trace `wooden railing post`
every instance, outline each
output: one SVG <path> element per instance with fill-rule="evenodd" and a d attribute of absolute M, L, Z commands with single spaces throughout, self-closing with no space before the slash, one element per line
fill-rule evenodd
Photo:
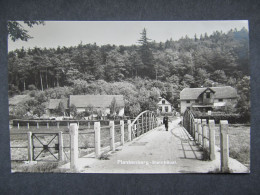
<path fill-rule="evenodd" d="M 190 115 L 188 111 L 187 114 L 187 128 L 186 128 L 189 133 L 190 133 Z"/>
<path fill-rule="evenodd" d="M 58 135 L 59 145 L 59 161 L 64 161 L 64 157 L 63 142 L 63 135 L 61 130 Z"/>
<path fill-rule="evenodd" d="M 144 134 L 144 124 L 143 113 L 142 115 L 142 119 L 141 117 L 142 123 L 141 124 L 142 130 L 142 134 Z"/>
<path fill-rule="evenodd" d="M 31 128 L 30 127 L 29 123 L 27 123 L 27 129 Z"/>
<path fill-rule="evenodd" d="M 195 121 L 194 117 L 192 121 L 192 126 L 193 132 L 192 135 L 194 139 L 195 137 Z"/>
<path fill-rule="evenodd" d="M 146 126 L 145 130 L 146 128 L 146 132 L 149 131 L 148 126 L 148 121 L 147 112 L 145 113 L 146 117 L 145 115 L 146 123 L 145 127 Z"/>
<path fill-rule="evenodd" d="M 138 123 L 136 124 L 135 125 L 135 129 L 137 137 L 139 137 L 140 133 L 139 129 L 140 125 L 139 123 L 139 119 L 138 118 L 136 122 Z"/>
<path fill-rule="evenodd" d="M 57 127 L 59 130 L 60 123 L 61 122 L 57 122 Z"/>
<path fill-rule="evenodd" d="M 133 136 L 139 137 L 138 136 L 137 129 L 137 125 L 135 123 L 134 126 L 134 133 L 137 134 Z"/>
<path fill-rule="evenodd" d="M 122 120 L 120 121 L 121 133 L 121 144 L 124 145 L 124 120 Z"/>
<path fill-rule="evenodd" d="M 148 111 L 148 130 L 149 132 L 151 128 L 150 127 L 150 113 Z"/>
<path fill-rule="evenodd" d="M 19 129 L 20 128 L 19 121 L 17 124 L 17 128 Z"/>
<path fill-rule="evenodd" d="M 190 135 L 193 135 L 193 127 L 192 118 L 190 114 L 190 120 L 189 121 L 190 125 L 189 123 L 190 127 Z"/>
<path fill-rule="evenodd" d="M 78 128 L 77 123 L 71 123 L 70 126 L 70 136 L 71 140 L 70 149 L 70 158 L 71 156 L 70 165 L 70 169 L 74 171 L 78 171 Z"/>
<path fill-rule="evenodd" d="M 195 129 L 195 133 L 194 138 L 196 143 L 198 140 L 198 119 L 194 119 Z"/>
<path fill-rule="evenodd" d="M 151 129 L 154 129 L 154 116 L 155 115 L 151 114 Z"/>
<path fill-rule="evenodd" d="M 31 161 L 29 162 L 33 161 L 33 151 L 32 136 L 32 132 L 27 132 L 28 146 L 28 161 Z"/>
<path fill-rule="evenodd" d="M 229 150 L 228 133 L 228 121 L 226 120 L 221 120 L 220 123 L 220 132 L 221 146 L 220 144 L 221 150 L 221 172 L 229 172 L 228 162 L 229 156 Z"/>
<path fill-rule="evenodd" d="M 209 120 L 209 144 L 210 156 L 210 160 L 215 160 L 215 121 L 213 120 Z"/>
<path fill-rule="evenodd" d="M 114 121 L 110 121 L 109 125 L 110 127 L 110 149 L 113 151 L 115 151 L 115 134 L 114 130 L 115 132 Z"/>
<path fill-rule="evenodd" d="M 39 123 L 37 121 L 37 129 L 39 129 Z"/>
<path fill-rule="evenodd" d="M 205 143 L 207 142 L 206 135 L 207 122 L 206 119 L 202 119 L 202 147 L 205 148 L 206 148 L 207 144 Z"/>
<path fill-rule="evenodd" d="M 95 157 L 98 158 L 100 157 L 100 149 L 101 145 L 100 140 L 100 122 L 95 122 L 94 124 L 95 140 Z"/>
<path fill-rule="evenodd" d="M 49 128 L 49 123 L 47 121 L 47 128 Z"/>
<path fill-rule="evenodd" d="M 131 120 L 129 120 L 127 121 L 128 129 L 128 141 L 129 141 L 133 140 L 131 138 L 131 128 L 132 130 L 131 124 Z"/>
<path fill-rule="evenodd" d="M 198 143 L 201 144 L 203 143 L 201 143 L 202 141 L 202 132 L 201 119 L 198 119 L 197 122 L 198 138 Z"/>

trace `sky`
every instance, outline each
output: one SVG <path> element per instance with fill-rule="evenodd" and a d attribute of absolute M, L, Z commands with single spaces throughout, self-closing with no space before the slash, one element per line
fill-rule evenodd
<path fill-rule="evenodd" d="M 164 42 L 170 39 L 177 40 L 187 35 L 188 37 L 193 38 L 196 33 L 198 37 L 202 34 L 206 33 L 209 35 L 217 30 L 226 33 L 231 29 L 235 29 L 239 30 L 244 27 L 248 29 L 248 20 L 229 20 L 223 21 L 45 21 L 45 25 L 36 25 L 30 28 L 22 22 L 19 23 L 27 30 L 29 35 L 33 37 L 26 42 L 18 40 L 14 42 L 8 37 L 8 51 L 10 51 L 24 47 L 26 49 L 36 47 L 45 48 L 56 48 L 59 46 L 64 47 L 76 46 L 82 42 L 82 44 L 91 44 L 95 43 L 98 45 L 112 44 L 110 45 L 125 45 L 125 46 L 137 44 L 141 36 L 140 34 L 145 27 L 146 29 L 148 38 L 157 42 Z"/>

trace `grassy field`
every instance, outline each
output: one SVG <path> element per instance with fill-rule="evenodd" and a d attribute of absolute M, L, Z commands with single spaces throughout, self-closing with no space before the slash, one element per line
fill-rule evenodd
<path fill-rule="evenodd" d="M 232 123 L 229 127 L 229 156 L 237 160 L 246 166 L 250 169 L 250 126 L 242 124 L 236 124 L 232 125 Z M 219 146 L 220 146 L 220 138 L 219 134 L 220 134 L 219 128 L 216 128 L 216 145 Z"/>

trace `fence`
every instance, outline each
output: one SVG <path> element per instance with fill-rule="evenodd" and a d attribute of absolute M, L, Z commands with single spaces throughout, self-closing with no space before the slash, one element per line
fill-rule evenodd
<path fill-rule="evenodd" d="M 133 138 L 139 137 L 141 135 L 158 126 L 157 118 L 155 116 L 154 112 L 148 111 L 144 111 L 137 116 L 134 121 L 128 124 L 129 126 L 128 125 L 129 130 L 128 131 L 129 133 L 128 138 L 130 142 Z"/>
<path fill-rule="evenodd" d="M 194 140 L 197 144 L 201 146 L 206 153 L 210 153 L 208 155 L 210 160 L 215 160 L 216 156 L 215 151 L 215 121 L 213 120 L 199 119 L 195 118 L 192 112 L 188 109 L 184 112 L 183 119 L 183 126 L 190 134 L 194 139 Z M 227 172 L 229 171 L 228 164 L 229 153 L 228 136 L 228 121 L 226 120 L 220 120 L 220 150 L 221 168 L 221 172 Z"/>
<path fill-rule="evenodd" d="M 85 150 L 90 149 L 94 152 L 96 158 L 100 158 L 101 154 L 101 148 L 108 147 L 110 151 L 115 151 L 117 145 L 124 145 L 125 141 L 130 141 L 156 127 L 157 125 L 157 121 L 153 113 L 149 111 L 144 111 L 136 117 L 136 119 L 132 121 L 128 119 L 127 124 L 123 119 L 119 123 L 116 121 L 109 121 L 109 123 L 102 126 L 100 122 L 94 122 L 94 126 L 89 127 L 87 132 L 79 132 L 79 123 L 71 123 L 69 127 L 69 133 L 60 131 L 55 133 L 38 133 L 33 132 L 21 133 L 15 133 L 18 135 L 27 134 L 27 138 L 23 138 L 24 142 L 27 142 L 27 146 L 24 145 L 20 148 L 27 149 L 28 155 L 28 159 L 15 159 L 11 158 L 11 160 L 20 160 L 37 161 L 41 160 L 46 161 L 62 161 L 70 159 L 71 165 L 71 170 L 77 170 L 77 161 L 78 157 L 84 155 L 79 153 L 79 149 Z M 20 146 L 14 146 L 13 147 L 11 143 L 11 149 L 19 149 Z M 16 134 L 11 134 L 12 137 Z M 46 136 L 51 136 L 47 139 Z M 94 131 L 90 129 L 93 127 Z M 86 154 L 90 152 L 87 150 Z M 45 156 L 40 156 L 43 154 Z M 44 154 L 47 153 L 50 155 Z"/>
<path fill-rule="evenodd" d="M 61 131 L 57 132 L 46 132 L 36 133 L 31 131 L 24 133 L 20 132 L 12 133 L 10 134 L 11 142 L 10 141 L 11 159 L 13 161 L 43 161 L 47 162 L 58 161 L 70 160 L 70 148 L 71 138 L 70 133 Z M 78 146 L 79 152 L 79 156 L 83 156 L 94 150 L 94 131 L 93 130 L 86 132 L 81 132 L 77 135 L 79 136 L 78 140 L 79 144 Z"/>
<path fill-rule="evenodd" d="M 95 122 L 98 122 L 98 120 L 29 120 L 15 119 L 12 121 L 12 125 L 13 127 L 17 127 L 17 129 L 21 129 L 19 128 L 24 127 L 27 129 L 32 129 L 32 128 L 36 129 L 45 128 L 50 129 L 48 128 L 52 127 L 59 129 L 61 126 L 65 126 L 69 128 L 70 124 L 75 123 L 76 123 L 80 126 L 87 126 L 90 128 L 92 128 L 93 127 Z M 110 121 L 106 120 L 101 120 L 103 121 L 100 121 L 102 125 L 108 125 Z M 125 119 L 124 121 L 126 121 Z M 118 120 L 117 121 L 118 123 Z"/>

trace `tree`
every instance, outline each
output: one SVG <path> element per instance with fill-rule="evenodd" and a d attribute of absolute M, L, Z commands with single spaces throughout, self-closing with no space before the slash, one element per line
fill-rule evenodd
<path fill-rule="evenodd" d="M 129 110 L 130 113 L 128 114 L 132 115 L 132 118 L 136 117 L 140 112 L 141 110 L 140 104 L 138 102 L 133 104 L 132 104 L 129 109 Z"/>
<path fill-rule="evenodd" d="M 35 107 L 34 106 L 33 113 L 33 114 L 39 116 L 37 117 L 41 117 L 45 112 L 45 108 L 44 105 L 40 104 L 38 105 Z"/>
<path fill-rule="evenodd" d="M 93 119 L 94 110 L 94 106 L 91 104 L 89 104 L 85 109 L 85 114 L 86 116 L 90 116 L 91 115 Z"/>
<path fill-rule="evenodd" d="M 110 114 L 115 117 L 115 116 L 118 112 L 119 111 L 119 107 L 116 101 L 115 97 L 114 97 L 111 102 L 110 107 L 109 105 L 110 110 Z"/>
<path fill-rule="evenodd" d="M 108 53 L 106 65 L 105 70 L 105 74 L 108 81 L 119 81 L 124 79 L 124 75 L 126 75 L 126 69 L 123 57 L 119 52 L 115 51 L 112 51 Z"/>
<path fill-rule="evenodd" d="M 141 34 L 141 38 L 138 41 L 141 45 L 139 50 L 142 61 L 142 62 L 144 65 L 144 70 L 142 70 L 142 75 L 147 76 L 151 78 L 152 77 L 154 72 L 153 61 L 154 61 L 152 52 L 150 48 L 150 42 L 148 41 L 152 40 L 147 37 L 146 29 L 144 28 Z"/>
<path fill-rule="evenodd" d="M 29 39 L 34 38 L 29 35 L 27 30 L 25 30 L 23 26 L 22 27 L 21 22 L 12 21 L 8 21 L 7 26 L 9 35 L 12 41 L 14 41 L 19 40 L 19 39 L 23 41 L 27 41 Z M 24 21 L 24 25 L 25 24 L 31 28 L 32 27 L 35 25 L 39 25 L 40 24 L 44 25 L 45 23 L 42 21 Z"/>
<path fill-rule="evenodd" d="M 212 79 L 217 82 L 222 83 L 226 83 L 227 82 L 227 78 L 225 72 L 222 70 L 216 70 L 212 75 Z"/>
<path fill-rule="evenodd" d="M 78 112 L 77 113 L 77 108 L 73 103 L 70 107 L 70 115 L 74 118 L 77 116 Z"/>
<path fill-rule="evenodd" d="M 250 86 L 250 78 L 249 76 L 245 76 L 238 82 L 237 86 L 239 98 L 238 97 L 237 109 L 238 113 L 248 122 L 250 121 Z"/>
<path fill-rule="evenodd" d="M 131 53 L 129 59 L 132 69 L 131 68 L 132 73 L 132 77 L 137 77 L 139 73 L 139 75 L 140 75 L 139 71 L 143 69 L 144 69 L 144 65 L 139 54 L 135 51 L 134 51 L 132 52 Z"/>
<path fill-rule="evenodd" d="M 193 76 L 188 74 L 185 74 L 182 82 L 183 85 L 186 86 L 190 87 L 194 84 L 195 80 Z"/>
<path fill-rule="evenodd" d="M 64 116 L 65 114 L 65 107 L 63 103 L 63 102 L 60 101 L 58 106 L 57 107 L 56 112 L 59 116 L 60 115 Z"/>

